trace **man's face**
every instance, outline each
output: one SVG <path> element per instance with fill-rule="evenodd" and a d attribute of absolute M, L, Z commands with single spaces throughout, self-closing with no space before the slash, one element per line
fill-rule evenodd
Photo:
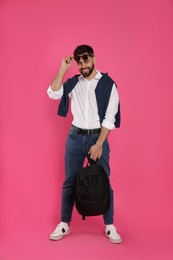
<path fill-rule="evenodd" d="M 94 69 L 94 57 L 91 56 L 87 53 L 85 53 L 80 55 L 76 57 L 75 58 L 75 59 L 77 63 L 78 69 L 82 75 L 86 78 L 90 76 Z"/>

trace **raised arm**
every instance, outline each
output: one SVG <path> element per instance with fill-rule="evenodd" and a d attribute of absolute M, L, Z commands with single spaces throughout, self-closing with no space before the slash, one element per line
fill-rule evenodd
<path fill-rule="evenodd" d="M 61 67 L 60 68 L 51 85 L 51 89 L 54 91 L 58 91 L 61 87 L 63 83 L 63 79 L 67 70 L 71 67 L 73 60 L 74 59 L 70 56 L 67 57 L 62 59 Z"/>

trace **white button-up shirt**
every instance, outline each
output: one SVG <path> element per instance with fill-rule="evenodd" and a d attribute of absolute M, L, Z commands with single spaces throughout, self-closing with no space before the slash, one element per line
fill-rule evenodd
<path fill-rule="evenodd" d="M 98 110 L 95 92 L 96 87 L 98 82 L 102 75 L 98 70 L 94 79 L 88 80 L 81 75 L 79 76 L 79 80 L 75 87 L 69 95 L 71 98 L 71 109 L 73 117 L 72 124 L 79 128 L 86 129 L 90 129 L 99 128 L 102 126 L 110 130 L 115 128 L 114 122 L 115 124 L 115 114 L 117 113 L 118 109 L 119 98 L 116 86 L 113 84 L 108 106 L 104 119 L 101 125 L 99 120 Z M 63 94 L 63 84 L 58 91 L 53 91 L 50 85 L 47 91 L 48 96 L 52 99 L 60 99 Z"/>

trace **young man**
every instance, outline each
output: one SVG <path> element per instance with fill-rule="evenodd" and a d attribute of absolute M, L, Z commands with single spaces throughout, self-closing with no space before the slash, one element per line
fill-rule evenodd
<path fill-rule="evenodd" d="M 63 184 L 62 191 L 61 221 L 50 236 L 50 240 L 59 240 L 70 232 L 69 222 L 71 221 L 74 202 L 74 191 L 77 174 L 83 166 L 84 161 L 86 157 L 89 157 L 103 167 L 109 177 L 110 176 L 109 157 L 110 150 L 107 138 L 111 130 L 120 125 L 119 97 L 115 83 L 112 80 L 107 74 L 103 74 L 95 68 L 95 62 L 96 62 L 93 49 L 87 45 L 79 45 L 74 51 L 74 56 L 63 57 L 61 66 L 55 78 L 47 91 L 50 98 L 55 99 L 61 99 L 59 107 L 58 114 L 65 117 L 68 111 L 69 97 L 71 97 L 71 108 L 73 116 L 73 120 L 71 128 L 69 132 L 66 144 L 65 163 L 65 180 Z M 112 243 L 121 243 L 121 238 L 113 224 L 114 207 L 113 198 L 113 192 L 110 187 L 111 201 L 109 209 L 103 216 L 105 227 L 105 234 Z M 63 78 L 67 71 L 71 66 L 75 59 L 80 74 L 66 81 L 63 85 Z"/>

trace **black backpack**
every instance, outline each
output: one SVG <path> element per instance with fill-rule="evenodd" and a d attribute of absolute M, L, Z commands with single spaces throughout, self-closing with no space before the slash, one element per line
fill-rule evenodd
<path fill-rule="evenodd" d="M 90 160 L 90 166 L 88 163 L 86 167 L 82 168 L 77 177 L 75 195 L 75 202 L 76 208 L 79 214 L 82 215 L 83 219 L 85 219 L 85 216 L 95 216 L 104 214 L 108 210 L 110 203 L 110 186 L 108 178 L 105 171 L 102 166 L 98 165 L 93 161 L 91 162 Z"/>

